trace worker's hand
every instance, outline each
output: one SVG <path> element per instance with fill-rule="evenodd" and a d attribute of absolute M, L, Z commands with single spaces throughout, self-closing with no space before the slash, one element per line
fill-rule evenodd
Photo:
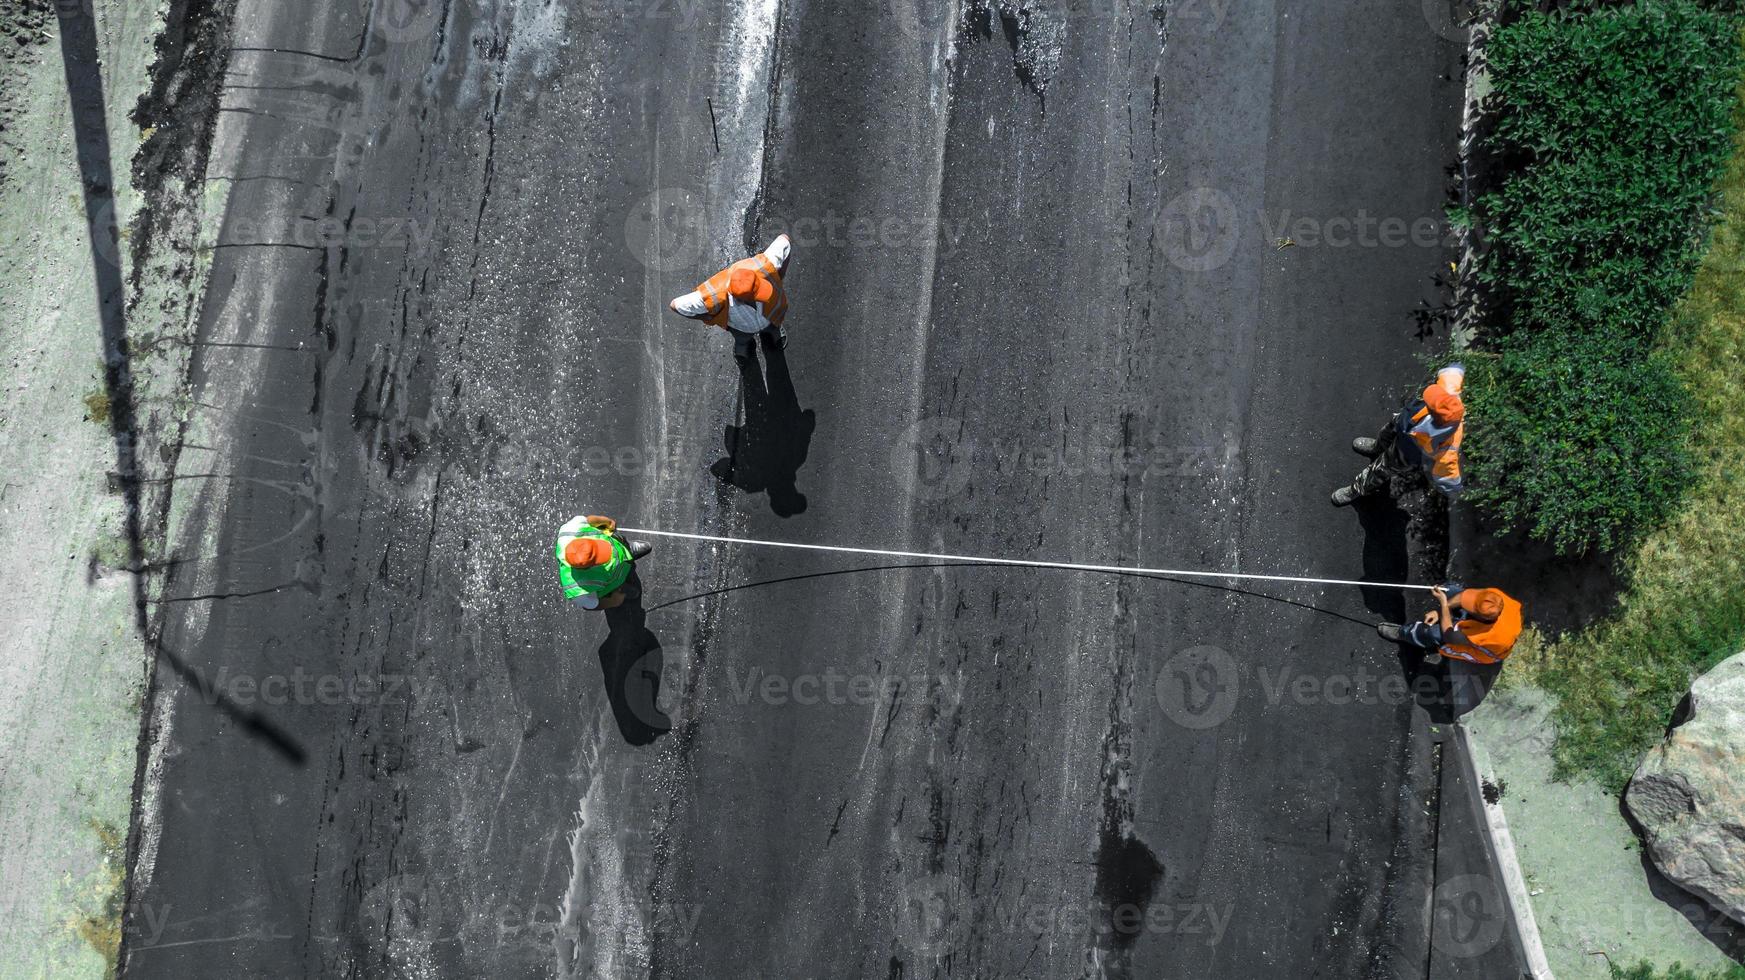
<path fill-rule="evenodd" d="M 1440 602 L 1445 602 L 1447 599 L 1447 593 L 1444 587 L 1440 586 L 1435 586 L 1430 590 L 1433 597 Z"/>
<path fill-rule="evenodd" d="M 1424 615 L 1423 622 L 1429 625 L 1435 626 L 1439 624 L 1440 614 L 1438 611 L 1429 611 Z"/>
<path fill-rule="evenodd" d="M 588 524 L 596 529 L 608 534 L 612 534 L 616 532 L 617 526 L 615 520 L 609 517 L 601 516 L 589 516 L 587 519 Z"/>

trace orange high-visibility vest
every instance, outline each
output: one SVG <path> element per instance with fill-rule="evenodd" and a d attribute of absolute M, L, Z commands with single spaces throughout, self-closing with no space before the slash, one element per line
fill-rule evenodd
<path fill-rule="evenodd" d="M 1494 622 L 1474 618 L 1462 619 L 1454 627 L 1467 641 L 1446 643 L 1438 651 L 1444 656 L 1478 664 L 1495 664 L 1507 658 L 1523 629 L 1523 612 L 1521 604 L 1498 589 L 1473 590 L 1479 594 L 1492 594 L 1501 600 L 1502 610 Z"/>
<path fill-rule="evenodd" d="M 1400 429 L 1417 451 L 1418 462 L 1425 467 L 1430 477 L 1438 489 L 1447 494 L 1458 492 L 1462 487 L 1459 453 L 1464 431 L 1464 419 L 1449 425 L 1439 424 L 1421 399 L 1414 403 L 1400 419 Z"/>
<path fill-rule="evenodd" d="M 780 326 L 785 318 L 787 303 L 780 271 L 761 254 L 736 262 L 712 276 L 696 288 L 709 312 L 702 321 L 724 329 L 729 329 L 728 303 L 729 281 L 733 271 L 740 268 L 749 268 L 771 282 L 774 288 L 774 294 L 768 303 L 760 304 L 760 311 L 772 325 Z"/>

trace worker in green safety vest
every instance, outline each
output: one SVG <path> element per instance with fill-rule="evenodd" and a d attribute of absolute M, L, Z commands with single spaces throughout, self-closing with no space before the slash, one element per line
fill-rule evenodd
<path fill-rule="evenodd" d="M 652 552 L 652 545 L 645 541 L 626 541 L 616 535 L 617 523 L 610 517 L 589 515 L 575 517 L 560 529 L 555 548 L 560 580 L 566 599 L 585 609 L 596 610 L 613 609 L 626 600 L 622 587 L 631 574 L 634 561 Z"/>

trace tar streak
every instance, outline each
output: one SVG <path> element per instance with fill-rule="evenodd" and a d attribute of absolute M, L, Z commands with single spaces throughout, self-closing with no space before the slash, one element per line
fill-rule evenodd
<path fill-rule="evenodd" d="M 1097 874 L 1096 888 L 1107 922 L 1105 932 L 1111 949 L 1126 949 L 1134 943 L 1140 934 L 1148 904 L 1165 869 L 1147 845 L 1121 828 L 1122 820 L 1107 807 L 1096 860 Z"/>

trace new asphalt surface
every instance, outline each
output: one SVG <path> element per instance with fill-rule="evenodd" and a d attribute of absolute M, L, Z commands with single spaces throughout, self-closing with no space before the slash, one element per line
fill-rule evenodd
<path fill-rule="evenodd" d="M 204 307 L 170 572 L 160 605 L 163 647 L 124 962 L 126 976 L 1199 977 L 1509 976 L 1512 954 L 1463 872 L 1488 880 L 1473 832 L 1447 829 L 1436 721 L 1407 687 L 1416 669 L 1369 627 L 1409 612 L 1389 589 L 1250 588 L 1020 569 L 957 568 L 659 541 L 618 611 L 588 614 L 561 602 L 551 550 L 556 528 L 575 513 L 609 513 L 631 526 L 870 547 L 1403 581 L 1434 565 L 1390 504 L 1336 511 L 1326 495 L 1362 464 L 1345 444 L 1379 427 L 1441 341 L 1416 313 L 1441 303 L 1464 42 L 1438 3 L 1062 2 L 963 4 L 589 0 L 239 0 L 209 176 L 229 192 Z M 725 335 L 665 312 L 665 301 L 782 231 L 794 237 L 788 348 L 736 366 Z"/>

